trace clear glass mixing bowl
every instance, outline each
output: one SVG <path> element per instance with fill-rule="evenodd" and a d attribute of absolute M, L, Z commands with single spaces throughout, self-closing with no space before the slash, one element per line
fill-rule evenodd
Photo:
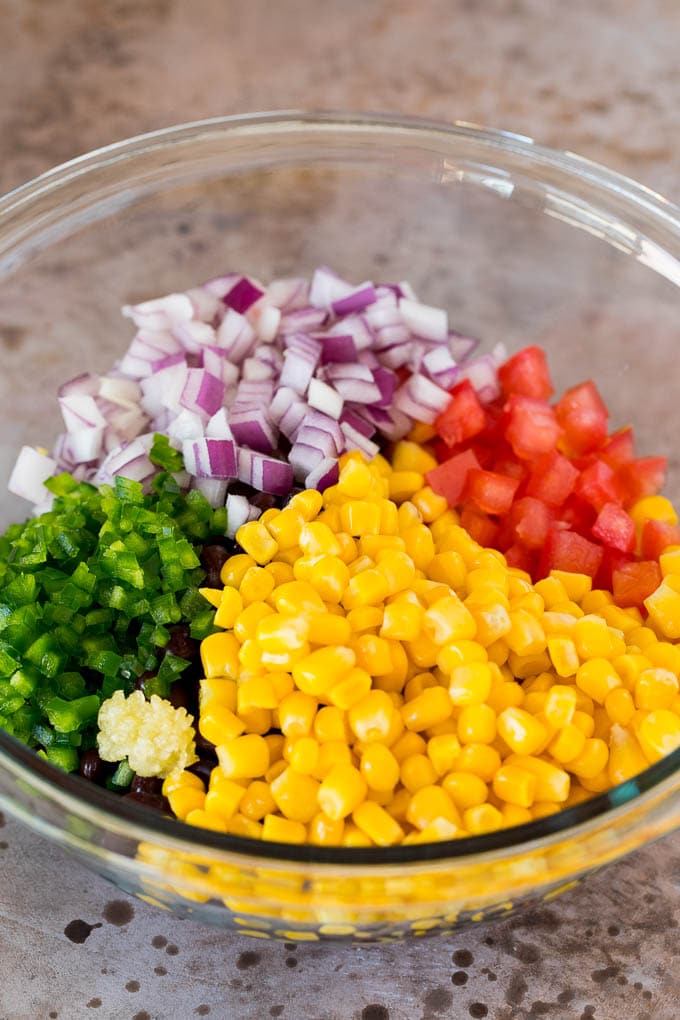
<path fill-rule="evenodd" d="M 502 339 L 511 351 L 531 341 L 544 345 L 559 389 L 591 376 L 602 390 L 616 425 L 634 422 L 641 451 L 669 456 L 671 499 L 680 495 L 676 436 L 680 430 L 680 392 L 676 386 L 680 268 L 680 210 L 644 188 L 579 157 L 541 148 L 525 136 L 385 117 L 286 113 L 220 119 L 173 128 L 107 147 L 57 168 L 0 200 L 0 341 L 2 345 L 0 475 L 6 478 L 21 443 L 49 445 L 58 428 L 57 384 L 84 369 L 105 371 L 129 340 L 119 305 L 186 287 L 232 269 L 266 278 L 309 271 L 325 262 L 350 279 L 410 280 L 424 300 L 448 307 L 454 328 L 481 337 L 487 349 Z M 0 731 L 0 806 L 125 889 L 172 910 L 258 937 L 385 939 L 443 931 L 511 911 L 526 901 L 554 897 L 587 873 L 671 830 L 680 822 L 680 751 L 608 793 L 543 820 L 483 837 L 389 849 L 330 849 L 269 844 L 193 829 L 118 799 L 74 776 L 62 774 Z M 2 500 L 2 525 L 21 517 L 26 509 L 8 497 Z"/>

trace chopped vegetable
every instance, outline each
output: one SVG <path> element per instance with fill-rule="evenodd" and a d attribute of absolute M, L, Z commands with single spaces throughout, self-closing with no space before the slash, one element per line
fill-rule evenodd
<path fill-rule="evenodd" d="M 190 664 L 181 656 L 163 653 L 175 624 L 187 623 L 197 639 L 211 632 L 213 611 L 197 590 L 205 574 L 199 563 L 200 545 L 212 535 L 225 534 L 226 510 L 214 511 L 199 492 L 182 493 L 172 476 L 164 472 L 155 477 L 151 491 L 145 496 L 140 482 L 118 477 L 113 485 L 92 486 L 65 474 L 47 479 L 46 486 L 55 499 L 51 508 L 23 524 L 13 524 L 0 539 L 0 725 L 65 768 L 77 768 L 78 750 L 93 746 L 99 702 L 119 690 L 129 693 L 144 677 L 154 678 L 149 684 L 167 692 L 173 680 Z M 173 468 L 181 469 L 180 456 L 160 436 L 149 450 L 149 459 Z"/>
<path fill-rule="evenodd" d="M 100 756 L 104 761 L 115 762 L 126 760 L 130 769 L 139 776 L 166 778 L 187 768 L 198 760 L 195 750 L 193 720 L 184 708 L 177 708 L 154 694 L 147 701 L 142 691 L 134 691 L 127 698 L 122 690 L 118 690 L 99 707 L 97 743 Z"/>

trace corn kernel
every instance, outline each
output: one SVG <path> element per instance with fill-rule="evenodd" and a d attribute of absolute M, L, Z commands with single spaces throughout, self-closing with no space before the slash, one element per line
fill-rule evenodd
<path fill-rule="evenodd" d="M 378 690 L 372 690 L 363 698 L 351 706 L 348 712 L 348 722 L 353 732 L 359 741 L 366 743 L 385 740 L 390 731 L 391 720 L 395 710 L 392 701 L 386 692 Z"/>
<path fill-rule="evenodd" d="M 352 813 L 352 819 L 356 826 L 369 837 L 372 843 L 378 846 L 390 846 L 398 843 L 404 838 L 404 831 L 392 815 L 377 803 L 366 800 L 359 804 Z"/>
<path fill-rule="evenodd" d="M 679 691 L 678 679 L 675 674 L 667 670 L 658 667 L 642 671 L 636 681 L 634 691 L 635 707 L 639 709 L 650 711 L 656 709 L 670 709 Z"/>
<path fill-rule="evenodd" d="M 419 788 L 413 794 L 407 810 L 406 818 L 409 823 L 420 830 L 426 829 L 436 818 L 443 818 L 459 827 L 461 823 L 460 815 L 449 794 L 442 786 L 430 785 Z"/>
<path fill-rule="evenodd" d="M 332 768 L 321 784 L 318 791 L 318 804 L 327 816 L 333 820 L 345 818 L 353 812 L 365 799 L 368 787 L 365 779 L 355 767 L 349 764 L 338 764 Z"/>
<path fill-rule="evenodd" d="M 426 786 L 431 786 L 436 783 L 437 775 L 432 763 L 426 754 L 412 754 L 401 762 L 400 776 L 402 785 L 412 793 Z"/>
<path fill-rule="evenodd" d="M 576 683 L 578 688 L 599 704 L 603 704 L 608 694 L 621 685 L 621 680 L 610 662 L 603 658 L 591 658 L 580 666 L 576 674 Z"/>
<path fill-rule="evenodd" d="M 246 572 L 241 583 L 239 591 L 245 605 L 257 601 L 265 601 L 271 594 L 275 586 L 274 578 L 271 572 L 266 570 L 262 567 L 255 566 L 249 568 Z M 222 623 L 217 619 L 217 613 L 215 622 L 219 626 L 230 626 Z"/>
<path fill-rule="evenodd" d="M 558 676 L 567 678 L 575 675 L 580 663 L 578 652 L 574 641 L 566 637 L 554 636 L 548 638 L 547 643 L 548 654 Z"/>
<path fill-rule="evenodd" d="M 452 710 L 452 703 L 448 692 L 444 687 L 434 686 L 426 689 L 416 697 L 404 704 L 401 710 L 402 717 L 406 727 L 411 730 L 422 731 L 448 719 Z"/>
<path fill-rule="evenodd" d="M 503 817 L 500 811 L 493 805 L 486 803 L 466 809 L 463 814 L 463 827 L 472 835 L 480 835 L 499 830 L 503 825 Z"/>
<path fill-rule="evenodd" d="M 333 686 L 345 677 L 355 664 L 357 657 L 351 648 L 340 645 L 336 645 L 317 649 L 295 664 L 292 669 L 293 677 L 297 687 L 305 693 L 318 696 L 329 692 Z"/>
<path fill-rule="evenodd" d="M 235 738 L 224 744 L 217 745 L 216 752 L 222 771 L 228 778 L 236 779 L 241 778 L 256 778 L 264 775 L 270 765 L 269 754 L 269 747 L 262 736 L 255 734 L 247 734 Z"/>
<path fill-rule="evenodd" d="M 335 683 L 328 693 L 328 698 L 334 706 L 344 711 L 348 710 L 354 705 L 364 699 L 372 689 L 372 683 L 370 674 L 360 667 L 354 667 L 339 681 Z"/>
<path fill-rule="evenodd" d="M 307 832 L 306 827 L 302 822 L 293 820 L 270 813 L 264 816 L 263 821 L 261 838 L 268 841 L 285 843 L 300 844 L 306 842 Z"/>
<path fill-rule="evenodd" d="M 609 751 L 607 744 L 602 740 L 596 737 L 586 739 L 583 749 L 578 756 L 569 762 L 569 770 L 582 779 L 590 779 L 602 772 L 607 766 Z"/>
<path fill-rule="evenodd" d="M 455 763 L 455 771 L 472 773 L 480 778 L 486 783 L 490 783 L 501 765 L 501 758 L 496 748 L 491 745 L 472 743 L 462 748 Z"/>
<path fill-rule="evenodd" d="M 465 745 L 473 743 L 490 744 L 495 740 L 497 731 L 496 714 L 494 710 L 486 704 L 470 705 L 463 707 L 457 721 L 457 735 L 461 744 Z"/>
<path fill-rule="evenodd" d="M 342 819 L 332 820 L 322 812 L 318 812 L 308 825 L 308 836 L 310 844 L 322 846 L 326 845 L 337 846 L 343 843 L 346 825 Z"/>
<path fill-rule="evenodd" d="M 570 721 L 562 727 L 548 746 L 549 753 L 560 763 L 565 763 L 577 757 L 583 750 L 586 738 L 585 733 Z"/>
<path fill-rule="evenodd" d="M 320 790 L 320 784 L 309 775 L 297 772 L 288 766 L 270 785 L 271 793 L 278 809 L 286 818 L 307 824 L 318 811 L 317 797 Z"/>
<path fill-rule="evenodd" d="M 507 708 L 497 718 L 498 733 L 513 752 L 530 755 L 544 747 L 548 738 L 548 731 L 540 722 L 522 708 Z"/>
<path fill-rule="evenodd" d="M 269 785 L 265 782 L 257 780 L 249 784 L 242 797 L 238 808 L 241 814 L 254 821 L 261 821 L 265 815 L 276 810 L 276 806 Z"/>
<path fill-rule="evenodd" d="M 262 521 L 256 520 L 242 525 L 236 532 L 236 541 L 258 564 L 263 565 L 273 559 L 278 551 L 278 545 Z"/>
<path fill-rule="evenodd" d="M 680 747 L 680 718 L 668 709 L 656 709 L 645 714 L 636 729 L 636 736 L 644 754 L 651 764 Z"/>
<path fill-rule="evenodd" d="M 207 637 L 201 642 L 200 653 L 204 673 L 207 678 L 220 677 L 227 677 L 235 679 L 239 674 L 240 670 L 239 663 L 239 643 L 232 633 L 218 632 Z"/>
<path fill-rule="evenodd" d="M 318 706 L 318 702 L 316 698 L 301 691 L 295 691 L 283 699 L 279 706 L 279 728 L 286 737 L 295 738 L 309 735 L 312 731 L 314 720 Z"/>
<path fill-rule="evenodd" d="M 536 779 L 531 773 L 514 765 L 504 765 L 496 773 L 493 780 L 493 792 L 500 800 L 520 807 L 529 808 L 534 802 L 536 791 Z"/>
<path fill-rule="evenodd" d="M 492 673 L 488 664 L 483 662 L 474 662 L 458 666 L 452 670 L 450 681 L 449 694 L 453 705 L 459 706 L 482 705 L 488 697 L 492 687 Z"/>

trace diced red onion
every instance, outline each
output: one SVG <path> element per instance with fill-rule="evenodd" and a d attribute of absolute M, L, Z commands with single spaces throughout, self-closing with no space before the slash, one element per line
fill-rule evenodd
<path fill-rule="evenodd" d="M 337 457 L 341 451 L 344 445 L 344 441 L 337 445 L 330 433 L 306 424 L 304 424 L 298 431 L 295 443 L 296 446 L 300 444 L 304 446 L 313 447 L 319 451 L 326 457 Z"/>
<path fill-rule="evenodd" d="M 367 438 L 371 438 L 376 430 L 373 424 L 359 414 L 356 409 L 350 407 L 346 405 L 340 420 L 340 425 L 347 424 L 354 430 L 359 432 Z M 367 409 L 363 408 L 364 412 Z"/>
<path fill-rule="evenodd" d="M 491 356 L 497 368 L 501 366 L 509 357 L 507 349 L 503 342 L 498 342 L 493 348 L 491 352 Z"/>
<path fill-rule="evenodd" d="M 293 469 L 289 463 L 253 451 L 250 460 L 250 478 L 247 483 L 257 490 L 276 495 L 286 495 L 291 489 L 293 482 Z"/>
<path fill-rule="evenodd" d="M 399 301 L 399 310 L 405 324 L 414 335 L 432 341 L 445 343 L 448 339 L 448 316 L 445 310 L 432 306 L 427 305 L 402 297 Z"/>
<path fill-rule="evenodd" d="M 229 360 L 229 354 L 225 349 L 212 345 L 208 345 L 202 349 L 202 367 L 212 375 L 222 380 L 226 386 L 237 383 L 240 375 L 238 367 Z"/>
<path fill-rule="evenodd" d="M 233 273 L 213 279 L 203 284 L 203 289 L 209 294 L 214 296 L 220 300 L 223 300 L 225 295 L 232 289 L 234 285 L 240 278 L 239 274 Z"/>
<path fill-rule="evenodd" d="M 204 430 L 203 419 L 198 415 L 186 409 L 182 409 L 180 413 L 171 421 L 167 428 L 167 433 L 170 439 L 180 443 L 186 440 L 192 440 L 202 438 L 204 434 Z"/>
<path fill-rule="evenodd" d="M 478 357 L 462 366 L 460 370 L 459 381 L 468 380 L 474 388 L 482 402 L 489 402 L 497 398 L 500 394 L 500 387 L 495 359 L 492 355 L 487 354 Z"/>
<path fill-rule="evenodd" d="M 342 317 L 349 314 L 355 314 L 362 311 L 368 306 L 372 304 L 376 301 L 376 292 L 372 283 L 368 282 L 355 288 L 348 294 L 344 297 L 331 303 L 332 312 L 338 317 Z"/>
<path fill-rule="evenodd" d="M 180 397 L 186 381 L 188 370 L 186 364 L 182 363 L 159 371 L 154 375 L 142 380 L 140 384 L 142 395 L 140 403 L 142 408 L 149 417 L 154 418 L 166 407 L 177 412 L 180 408 Z"/>
<path fill-rule="evenodd" d="M 202 438 L 194 440 L 185 440 L 182 447 L 186 470 L 193 476 L 205 478 L 230 479 L 237 476 L 237 453 L 236 444 L 231 440 Z"/>
<path fill-rule="evenodd" d="M 307 399 L 309 406 L 323 412 L 336 420 L 339 419 L 342 413 L 344 402 L 342 396 L 331 386 L 319 379 L 312 378 L 308 386 Z"/>
<path fill-rule="evenodd" d="M 303 278 L 285 278 L 272 281 L 266 289 L 267 301 L 284 312 L 300 309 L 308 304 L 309 292 L 309 285 L 307 280 Z"/>
<path fill-rule="evenodd" d="M 213 508 L 224 506 L 226 497 L 227 487 L 227 481 L 216 478 L 210 478 L 196 477 L 192 479 L 192 488 L 197 489 L 208 501 Z"/>
<path fill-rule="evenodd" d="M 336 363 L 325 366 L 324 371 L 326 377 L 345 401 L 369 404 L 375 403 L 381 399 L 381 392 L 374 380 L 371 370 L 366 366 L 359 364 Z"/>
<path fill-rule="evenodd" d="M 379 451 L 379 446 L 346 422 L 343 422 L 341 427 L 346 439 L 346 445 L 348 449 L 357 449 L 365 453 L 368 458 L 373 458 Z"/>
<path fill-rule="evenodd" d="M 257 341 L 256 333 L 245 317 L 233 309 L 229 307 L 216 332 L 216 345 L 226 350 L 234 362 L 239 363 L 251 353 Z"/>
<path fill-rule="evenodd" d="M 309 412 L 309 407 L 304 401 L 298 400 L 289 405 L 279 422 L 279 428 L 281 432 L 290 442 L 294 442 L 298 431 Z"/>
<path fill-rule="evenodd" d="M 269 421 L 264 408 L 252 408 L 241 413 L 229 413 L 229 424 L 235 440 L 241 446 L 247 447 L 251 450 L 269 454 L 275 449 L 278 437 L 277 432 Z"/>
<path fill-rule="evenodd" d="M 259 303 L 248 313 L 249 320 L 254 327 L 257 334 L 258 338 L 261 343 L 272 343 L 276 337 L 282 317 L 280 309 L 270 304 Z"/>
<path fill-rule="evenodd" d="M 477 348 L 479 341 L 475 339 L 450 330 L 448 341 L 449 349 L 455 361 L 460 362 L 466 360 L 474 351 Z"/>
<path fill-rule="evenodd" d="M 185 350 L 191 353 L 199 353 L 204 346 L 216 344 L 216 331 L 212 326 L 206 323 L 198 321 L 192 321 L 190 322 L 179 322 L 173 328 L 173 335 L 178 339 Z"/>
<path fill-rule="evenodd" d="M 315 270 L 311 282 L 309 296 L 310 305 L 320 308 L 329 309 L 333 303 L 341 300 L 351 294 L 354 288 L 348 283 L 327 267 L 323 266 Z"/>
<path fill-rule="evenodd" d="M 411 347 L 411 340 L 407 342 L 393 346 L 381 353 L 381 358 L 383 365 L 392 370 L 405 366 L 409 362 Z"/>
<path fill-rule="evenodd" d="M 123 315 L 132 319 L 137 327 L 153 330 L 163 330 L 180 321 L 191 321 L 194 314 L 194 308 L 190 298 L 186 294 L 178 293 L 173 293 L 168 295 L 132 306 L 128 305 L 123 306 L 122 311 Z"/>
<path fill-rule="evenodd" d="M 59 397 L 59 405 L 67 432 L 75 432 L 89 427 L 104 426 L 106 422 L 97 405 L 94 397 L 84 394 L 72 394 L 68 396 Z"/>
<path fill-rule="evenodd" d="M 398 379 L 395 373 L 384 367 L 380 366 L 372 369 L 373 379 L 380 392 L 380 399 L 375 402 L 377 407 L 387 407 L 391 402 L 398 383 Z"/>
<path fill-rule="evenodd" d="M 325 308 L 305 307 L 288 312 L 282 316 L 281 325 L 281 331 L 282 335 L 292 332 L 297 332 L 305 330 L 315 330 L 323 326 L 329 316 Z"/>
<path fill-rule="evenodd" d="M 280 426 L 280 422 L 284 415 L 292 405 L 301 402 L 298 395 L 292 388 L 280 386 L 270 403 L 268 411 L 270 420 L 275 424 Z"/>
<path fill-rule="evenodd" d="M 305 478 L 305 488 L 317 488 L 320 492 L 337 483 L 339 476 L 339 468 L 337 459 L 333 458 L 323 458 L 317 465 Z"/>
<path fill-rule="evenodd" d="M 226 533 L 229 538 L 235 538 L 236 533 L 241 526 L 249 520 L 251 507 L 245 496 L 229 493 L 226 499 L 227 521 L 227 528 Z"/>
<path fill-rule="evenodd" d="M 234 439 L 228 421 L 228 412 L 226 408 L 222 407 L 212 416 L 205 427 L 205 434 L 207 438 L 228 439 Z"/>
<path fill-rule="evenodd" d="M 245 312 L 266 293 L 258 286 L 246 277 L 241 277 L 225 295 L 222 300 L 231 308 L 241 314 Z"/>
<path fill-rule="evenodd" d="M 322 348 L 321 360 L 322 364 L 337 362 L 347 362 L 354 363 L 357 359 L 357 349 L 352 335 L 337 335 L 327 334 L 321 338 Z"/>
<path fill-rule="evenodd" d="M 53 475 L 57 467 L 56 461 L 31 447 L 22 447 L 9 479 L 8 488 L 10 492 L 35 504 L 41 503 L 50 495 L 44 486 L 44 482 Z"/>
<path fill-rule="evenodd" d="M 301 346 L 287 348 L 280 379 L 281 385 L 292 389 L 302 396 L 306 393 L 310 381 L 315 371 L 318 360 Z"/>
<path fill-rule="evenodd" d="M 291 448 L 289 455 L 289 462 L 293 470 L 294 478 L 299 481 L 303 481 L 309 474 L 324 458 L 324 454 L 316 447 L 295 442 Z"/>
<path fill-rule="evenodd" d="M 101 380 L 99 376 L 91 373 L 84 373 L 64 383 L 57 389 L 57 397 L 80 396 L 84 395 L 95 397 L 100 391 Z"/>
<path fill-rule="evenodd" d="M 440 345 L 426 352 L 422 360 L 422 368 L 436 384 L 444 389 L 449 390 L 454 386 L 460 373 L 460 369 L 450 352 L 449 348 L 444 345 Z"/>
<path fill-rule="evenodd" d="M 117 475 L 136 481 L 146 483 L 157 471 L 148 456 L 153 440 L 153 434 L 145 434 L 137 437 L 129 443 L 123 444 L 110 452 L 100 465 L 94 477 L 97 481 L 110 482 Z"/>
<path fill-rule="evenodd" d="M 207 419 L 217 412 L 222 404 L 225 389 L 224 384 L 221 380 L 203 369 L 188 369 L 179 402 L 182 406 Z"/>
<path fill-rule="evenodd" d="M 374 343 L 374 332 L 364 317 L 360 315 L 350 315 L 331 326 L 325 334 L 326 338 L 333 336 L 342 336 L 349 335 L 353 340 L 356 351 L 370 349 Z M 352 360 L 345 358 L 337 358 L 333 360 Z"/>

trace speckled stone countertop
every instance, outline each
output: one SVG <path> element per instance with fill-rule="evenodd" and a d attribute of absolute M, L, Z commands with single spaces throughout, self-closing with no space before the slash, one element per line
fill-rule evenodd
<path fill-rule="evenodd" d="M 0 74 L 0 184 L 3 190 L 70 156 L 132 134 L 182 121 L 228 113 L 290 107 L 378 110 L 470 121 L 510 129 L 593 158 L 679 199 L 680 7 L 676 0 L 425 0 L 280 0 L 193 0 L 50 0 L 0 0 L 3 48 Z M 443 1018 L 507 1020 L 677 1020 L 679 1016 L 680 837 L 672 837 L 610 868 L 554 903 L 457 936 L 382 947 L 265 943 L 242 939 L 170 917 L 120 893 L 14 822 L 0 817 L 0 1020 L 189 1020 L 192 1016 L 231 1020 L 436 1020 Z"/>

